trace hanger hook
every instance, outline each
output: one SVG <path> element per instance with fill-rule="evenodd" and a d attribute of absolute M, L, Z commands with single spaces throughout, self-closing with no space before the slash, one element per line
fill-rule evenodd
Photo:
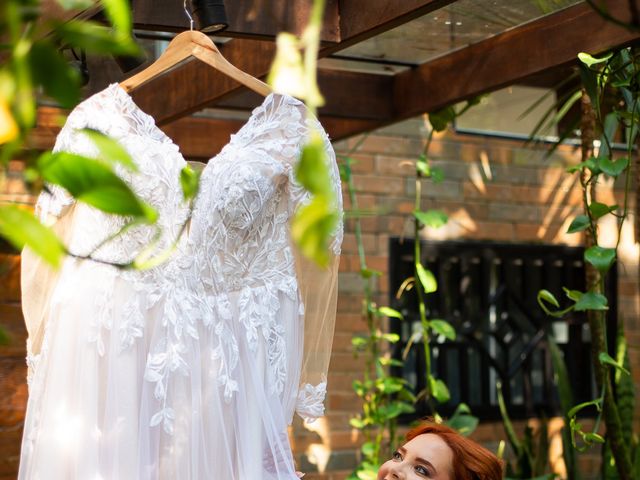
<path fill-rule="evenodd" d="M 187 7 L 187 3 L 186 0 L 184 0 L 183 3 L 183 8 L 185 13 L 189 20 L 190 24 L 190 30 L 193 31 L 193 27 L 194 23 L 193 19 Z"/>

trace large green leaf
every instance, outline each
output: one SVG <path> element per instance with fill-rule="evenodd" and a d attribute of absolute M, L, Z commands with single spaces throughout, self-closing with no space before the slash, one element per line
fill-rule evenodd
<path fill-rule="evenodd" d="M 180 175 L 180 181 L 184 199 L 187 200 L 193 199 L 197 195 L 199 188 L 199 184 L 200 174 L 187 165 L 181 170 Z"/>
<path fill-rule="evenodd" d="M 65 43 L 77 48 L 81 48 L 91 53 L 123 55 L 135 55 L 139 53 L 139 49 L 132 39 L 124 37 L 120 35 L 114 35 L 112 31 L 96 22 L 71 20 L 67 22 L 53 22 L 54 31 L 56 36 Z"/>
<path fill-rule="evenodd" d="M 613 53 L 609 53 L 602 57 L 598 58 L 591 55 L 585 52 L 580 52 L 578 55 L 578 59 L 584 64 L 588 67 L 598 64 L 603 63 L 610 59 L 613 55 Z"/>
<path fill-rule="evenodd" d="M 107 16 L 114 28 L 120 35 L 126 35 L 130 33 L 132 27 L 131 12 L 131 8 L 127 0 L 102 0 L 102 6 L 103 4 Z"/>
<path fill-rule="evenodd" d="M 333 189 L 331 180 L 327 165 L 326 154 L 322 138 L 316 133 L 311 136 L 310 141 L 303 147 L 301 156 L 296 169 L 296 178 L 302 186 L 314 195 L 319 194 L 325 195 L 330 198 L 333 194 Z"/>
<path fill-rule="evenodd" d="M 447 214 L 440 210 L 417 211 L 417 210 L 413 212 L 414 217 L 417 218 L 420 223 L 428 227 L 435 228 L 439 228 L 443 226 L 447 223 L 448 219 Z"/>
<path fill-rule="evenodd" d="M 0 235 L 3 237 L 17 249 L 21 249 L 26 245 L 32 250 L 55 268 L 59 267 L 61 261 L 65 252 L 62 243 L 51 229 L 41 224 L 35 216 L 29 211 L 14 205 L 2 205 L 0 208 Z"/>
<path fill-rule="evenodd" d="M 471 414 L 471 409 L 464 403 L 460 403 L 457 407 L 454 413 L 446 422 L 449 427 L 453 428 L 463 435 L 466 436 L 470 435 L 476 429 L 479 422 L 479 419 Z"/>
<path fill-rule="evenodd" d="M 455 340 L 456 336 L 456 332 L 453 326 L 448 322 L 444 320 L 439 319 L 429 320 L 429 325 L 432 330 L 436 333 L 445 337 L 449 340 Z"/>
<path fill-rule="evenodd" d="M 449 106 L 437 111 L 429 114 L 429 120 L 433 128 L 437 132 L 444 131 L 447 127 L 447 125 L 455 119 L 456 113 L 452 106 Z"/>
<path fill-rule="evenodd" d="M 416 269 L 418 277 L 423 287 L 425 293 L 432 293 L 437 291 L 437 282 L 433 273 L 429 270 L 424 268 L 423 264 L 417 263 L 416 265 Z"/>
<path fill-rule="evenodd" d="M 604 365 L 608 365 L 613 367 L 626 375 L 630 375 L 630 372 L 619 363 L 615 360 L 606 352 L 600 352 L 598 356 L 599 362 Z"/>
<path fill-rule="evenodd" d="M 31 72 L 35 82 L 43 87 L 45 94 L 53 98 L 64 108 L 70 108 L 76 105 L 80 98 L 80 77 L 78 71 L 70 66 L 62 57 L 54 46 L 47 40 L 41 40 L 34 43 L 29 53 L 29 63 Z"/>
<path fill-rule="evenodd" d="M 106 165 L 100 161 L 65 152 L 51 153 L 47 152 L 39 158 L 38 164 L 44 180 L 50 183 L 62 186 L 76 199 L 108 213 L 130 216 L 154 222 L 158 216 L 153 208 L 137 197 L 125 182 L 121 179 Z"/>
<path fill-rule="evenodd" d="M 618 205 L 609 206 L 598 202 L 594 202 L 589 205 L 589 209 L 594 219 L 598 219 L 609 213 L 616 210 L 618 207 Z"/>
<path fill-rule="evenodd" d="M 392 308 L 386 306 L 378 307 L 378 311 L 381 315 L 389 317 L 396 318 L 402 320 L 404 319 L 403 315 L 398 311 Z"/>
<path fill-rule="evenodd" d="M 599 157 L 599 166 L 602 171 L 606 174 L 613 177 L 617 177 L 628 167 L 629 163 L 629 159 L 625 157 L 620 158 L 614 161 L 606 157 Z"/>
<path fill-rule="evenodd" d="M 120 164 L 130 171 L 137 172 L 139 169 L 127 151 L 114 139 L 96 130 L 88 129 L 84 129 L 80 131 L 91 140 L 99 150 L 99 154 L 98 159 L 110 164 Z"/>
<path fill-rule="evenodd" d="M 586 292 L 579 298 L 575 305 L 575 311 L 598 310 L 608 310 L 607 302 L 607 298 L 603 295 L 598 293 L 592 292 Z"/>
<path fill-rule="evenodd" d="M 590 224 L 589 218 L 585 215 L 581 215 L 583 214 L 577 216 L 571 223 L 566 233 L 576 233 L 584 230 L 588 228 Z"/>
<path fill-rule="evenodd" d="M 430 376 L 429 378 L 430 382 L 430 386 L 431 394 L 439 403 L 446 403 L 450 398 L 450 393 L 448 388 L 446 384 L 440 379 Z"/>
<path fill-rule="evenodd" d="M 322 195 L 317 195 L 307 204 L 298 209 L 294 217 L 292 224 L 292 237 L 296 243 L 307 257 L 312 259 L 321 266 L 326 266 L 329 260 L 328 249 L 328 242 L 338 220 L 338 216 L 331 206 L 330 200 Z"/>
<path fill-rule="evenodd" d="M 606 248 L 596 245 L 587 249 L 584 253 L 584 259 L 600 271 L 605 273 L 611 266 L 616 258 L 616 252 L 615 248 Z"/>

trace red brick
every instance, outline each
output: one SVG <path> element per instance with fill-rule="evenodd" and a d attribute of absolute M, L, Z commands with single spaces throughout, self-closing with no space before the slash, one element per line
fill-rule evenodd
<path fill-rule="evenodd" d="M 365 175 L 354 175 L 353 178 L 355 187 L 357 192 L 373 193 L 382 194 L 401 195 L 404 190 L 404 179 L 396 177 Z"/>
<path fill-rule="evenodd" d="M 483 222 L 475 222 L 474 228 L 465 235 L 464 237 L 482 240 L 501 240 L 510 241 L 514 239 L 515 232 L 514 231 L 514 225 L 509 223 Z"/>
<path fill-rule="evenodd" d="M 352 173 L 372 173 L 374 170 L 375 161 L 373 156 L 369 154 L 356 153 L 350 156 L 354 161 L 352 164 Z"/>
<path fill-rule="evenodd" d="M 419 156 L 405 158 L 394 156 L 387 156 L 377 155 L 375 158 L 375 170 L 377 174 L 400 177 L 415 176 L 416 172 L 415 162 Z"/>

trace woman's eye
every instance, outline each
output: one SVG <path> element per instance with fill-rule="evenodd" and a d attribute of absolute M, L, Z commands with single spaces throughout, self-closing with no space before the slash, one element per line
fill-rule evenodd
<path fill-rule="evenodd" d="M 429 471 L 425 467 L 421 465 L 417 465 L 415 468 L 416 473 L 417 473 L 422 476 L 429 477 L 430 475 Z"/>
<path fill-rule="evenodd" d="M 402 460 L 402 456 L 399 451 L 395 451 L 392 455 L 392 458 L 397 461 L 401 461 Z"/>

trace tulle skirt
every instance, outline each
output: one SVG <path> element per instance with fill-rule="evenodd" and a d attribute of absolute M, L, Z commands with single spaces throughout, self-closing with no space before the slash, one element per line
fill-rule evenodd
<path fill-rule="evenodd" d="M 297 479 L 286 431 L 294 408 L 299 376 L 302 335 L 300 304 L 279 291 L 275 330 L 284 349 L 274 351 L 285 356 L 286 376 L 282 389 L 274 389 L 273 340 L 266 337 L 274 332 L 259 326 L 251 335 L 241 320 L 240 292 L 225 295 L 227 309 L 224 321 L 217 317 L 213 295 L 205 302 L 190 302 L 178 292 L 157 295 L 137 284 L 134 275 L 124 276 L 111 267 L 70 260 L 64 267 L 48 308 L 42 350 L 28 359 L 32 370 L 19 473 L 19 480 L 121 480 L 144 479 L 181 480 L 220 479 Z M 169 309 L 177 316 L 178 322 L 166 320 Z M 201 304 L 202 312 L 193 312 Z"/>

